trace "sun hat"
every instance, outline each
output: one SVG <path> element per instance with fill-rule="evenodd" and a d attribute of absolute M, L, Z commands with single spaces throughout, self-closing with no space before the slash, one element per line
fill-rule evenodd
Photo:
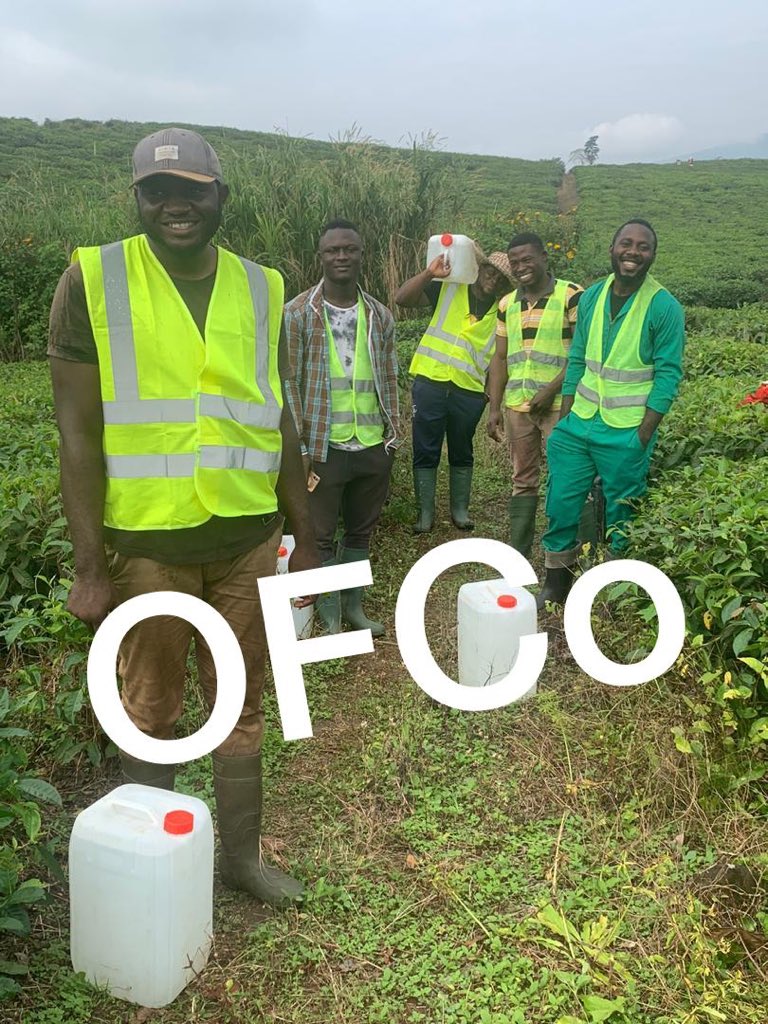
<path fill-rule="evenodd" d="M 509 259 L 506 253 L 499 251 L 494 251 L 482 260 L 481 263 L 486 263 L 491 265 L 500 273 L 512 284 L 513 280 Z"/>
<path fill-rule="evenodd" d="M 218 157 L 211 145 L 197 133 L 190 130 L 172 127 L 163 129 L 143 138 L 136 146 L 133 153 L 133 185 L 154 174 L 168 174 L 198 182 L 209 183 L 222 180 L 222 171 Z"/>

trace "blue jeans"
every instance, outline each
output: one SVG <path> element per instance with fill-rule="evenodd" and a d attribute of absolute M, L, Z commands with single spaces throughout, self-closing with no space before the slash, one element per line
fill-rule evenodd
<path fill-rule="evenodd" d="M 444 439 L 447 435 L 449 465 L 456 467 L 471 467 L 474 461 L 473 452 L 473 437 L 486 405 L 485 395 L 481 392 L 473 392 L 458 387 L 450 382 L 437 382 L 418 375 L 414 381 L 412 391 L 413 407 L 412 436 L 414 469 L 432 469 L 439 465 Z"/>

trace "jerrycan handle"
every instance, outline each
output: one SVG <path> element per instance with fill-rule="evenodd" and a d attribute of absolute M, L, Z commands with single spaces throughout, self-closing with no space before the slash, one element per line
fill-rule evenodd
<path fill-rule="evenodd" d="M 159 826 L 160 822 L 156 815 L 148 808 L 136 802 L 120 799 L 115 799 L 111 801 L 111 807 L 121 813 L 126 813 L 131 816 L 144 818 L 154 824 Z"/>

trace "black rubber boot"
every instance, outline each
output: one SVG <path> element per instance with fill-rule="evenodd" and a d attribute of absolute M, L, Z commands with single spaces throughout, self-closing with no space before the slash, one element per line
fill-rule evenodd
<path fill-rule="evenodd" d="M 367 617 L 362 608 L 363 587 L 354 587 L 341 592 L 341 611 L 343 622 L 357 630 L 370 629 L 373 637 L 381 637 L 385 632 L 383 624 Z M 339 552 L 339 564 L 349 563 L 369 558 L 369 552 L 365 549 L 351 549 L 340 547 Z"/>
<path fill-rule="evenodd" d="M 212 756 L 214 789 L 216 799 L 218 830 L 221 843 L 219 870 L 222 883 L 230 888 L 247 892 L 273 907 L 286 907 L 302 898 L 304 891 L 302 883 L 276 868 L 265 863 L 261 853 L 262 773 L 260 755 L 226 757 L 214 752 Z"/>
<path fill-rule="evenodd" d="M 474 524 L 469 515 L 469 506 L 473 473 L 473 467 L 457 467 L 451 466 L 449 476 L 451 517 L 455 527 L 460 530 L 474 530 Z"/>
<path fill-rule="evenodd" d="M 414 533 L 425 533 L 430 531 L 433 525 L 435 512 L 435 498 L 438 468 L 436 467 L 427 469 L 414 469 L 414 488 L 419 510 L 419 517 L 413 528 Z"/>
<path fill-rule="evenodd" d="M 535 522 L 538 499 L 537 495 L 520 494 L 511 496 L 509 504 L 509 545 L 529 559 L 532 547 L 535 529 Z"/>
<path fill-rule="evenodd" d="M 175 784 L 175 765 L 162 765 L 136 760 L 123 751 L 119 752 L 124 782 L 143 785 L 173 791 Z"/>
<path fill-rule="evenodd" d="M 318 595 L 315 605 L 315 610 L 325 628 L 325 632 L 329 634 L 339 633 L 341 629 L 341 605 L 340 594 L 337 590 Z M 334 556 L 322 563 L 323 567 L 339 564 Z"/>
<path fill-rule="evenodd" d="M 544 610 L 547 601 L 558 604 L 564 603 L 572 586 L 574 579 L 573 567 L 559 567 L 557 568 L 547 568 L 545 581 L 541 591 L 537 596 L 536 604 L 538 612 Z"/>

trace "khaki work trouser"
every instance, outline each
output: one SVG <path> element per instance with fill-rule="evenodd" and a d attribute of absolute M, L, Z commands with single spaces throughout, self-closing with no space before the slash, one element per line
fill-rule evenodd
<path fill-rule="evenodd" d="M 205 601 L 225 618 L 239 642 L 246 668 L 246 696 L 241 716 L 233 732 L 216 750 L 226 756 L 257 754 L 261 748 L 264 726 L 262 703 L 266 652 L 266 639 L 257 582 L 259 577 L 274 575 L 281 534 L 279 528 L 266 542 L 236 558 L 193 565 L 167 565 L 145 558 L 129 557 L 113 552 L 109 561 L 110 574 L 121 601 L 150 592 L 169 590 L 189 594 Z M 213 659 L 207 643 L 191 623 L 173 616 L 156 616 L 141 621 L 126 634 L 119 648 L 118 673 L 122 680 L 122 703 L 131 721 L 143 732 L 157 739 L 171 739 L 183 708 L 183 695 L 190 644 L 194 639 L 198 676 L 206 703 L 210 709 L 215 702 L 217 683 Z M 227 680 L 220 680 L 218 684 L 226 687 Z"/>
<path fill-rule="evenodd" d="M 520 412 L 505 407 L 505 430 L 508 443 L 513 472 L 513 495 L 538 495 L 542 457 L 542 448 L 559 420 L 560 410 L 551 410 L 542 416 L 533 416 L 526 412 Z"/>

